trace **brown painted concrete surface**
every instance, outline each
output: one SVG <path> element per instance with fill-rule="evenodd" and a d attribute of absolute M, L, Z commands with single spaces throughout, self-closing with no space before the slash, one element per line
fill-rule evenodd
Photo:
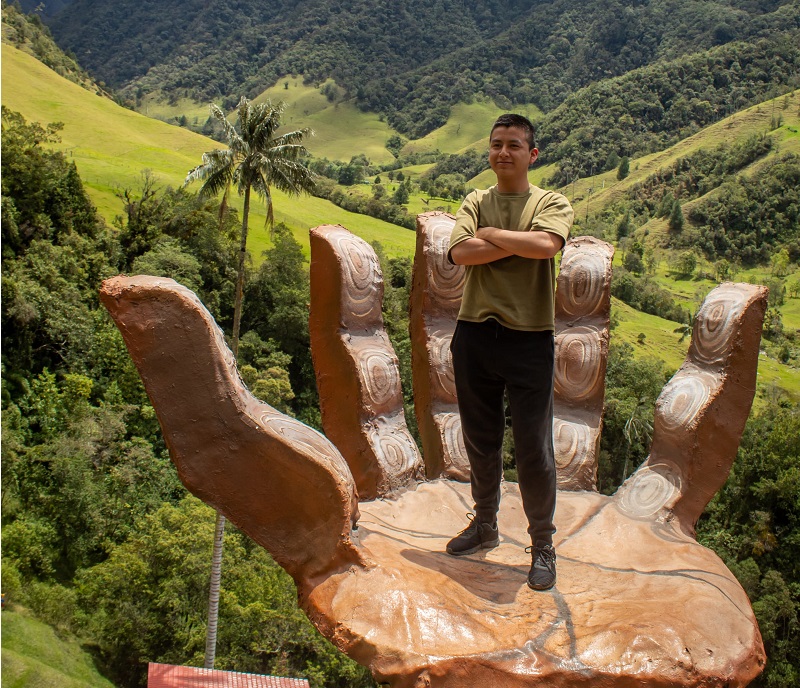
<path fill-rule="evenodd" d="M 383 296 L 383 281 L 377 256 L 369 244 L 341 227 L 327 225 L 311 229 L 311 303 L 309 326 L 313 357 L 325 433 L 338 447 L 352 470 L 360 499 L 372 499 L 405 487 L 422 477 L 422 461 L 415 442 L 406 425 L 400 381 L 399 363 L 384 327 L 381 311 Z"/>
<path fill-rule="evenodd" d="M 464 526 L 471 503 L 468 484 L 443 479 L 411 485 L 388 498 L 355 504 L 357 478 L 335 446 L 323 436 L 254 399 L 240 381 L 219 329 L 193 294 L 170 280 L 148 277 L 117 277 L 105 282 L 101 296 L 121 330 L 161 422 L 173 461 L 189 490 L 217 508 L 271 553 L 297 581 L 302 606 L 323 634 L 389 686 L 416 688 L 559 686 L 745 686 L 761 671 L 765 660 L 760 634 L 745 593 L 717 556 L 694 541 L 693 528 L 700 511 L 726 478 L 754 393 L 759 336 L 767 290 L 749 285 L 723 285 L 710 294 L 699 314 L 687 361 L 659 397 L 651 457 L 612 498 L 587 490 L 560 491 L 556 514 L 559 579 L 554 590 L 542 593 L 527 589 L 526 524 L 515 484 L 505 484 L 499 519 L 502 544 L 496 549 L 457 559 L 442 553 L 447 539 Z M 597 378 L 597 357 L 577 355 L 569 345 L 563 359 L 565 379 L 578 380 L 585 374 L 570 367 L 595 361 L 588 377 Z M 427 351 L 437 329 L 420 328 L 412 344 Z M 599 426 L 596 406 L 581 409 Z M 591 303 L 603 302 L 608 284 L 604 285 Z M 442 243 L 433 241 L 427 250 L 440 252 Z M 380 296 L 367 290 L 364 305 Z"/>
<path fill-rule="evenodd" d="M 420 214 L 417 219 L 417 239 L 411 289 L 409 326 L 412 349 L 413 384 L 415 411 L 428 478 L 446 477 L 461 481 L 469 481 L 469 468 L 464 448 L 452 369 L 450 346 L 460 305 L 465 275 L 464 267 L 451 264 L 446 257 L 451 232 L 454 225 L 454 216 L 440 212 Z"/>
<path fill-rule="evenodd" d="M 609 340 L 611 267 L 614 250 L 611 245 L 592 237 L 580 237 L 568 241 L 564 249 L 557 282 L 556 303 L 556 360 L 554 386 L 554 443 L 558 472 L 558 487 L 567 490 L 596 490 L 597 467 L 605 390 L 605 379 Z"/>

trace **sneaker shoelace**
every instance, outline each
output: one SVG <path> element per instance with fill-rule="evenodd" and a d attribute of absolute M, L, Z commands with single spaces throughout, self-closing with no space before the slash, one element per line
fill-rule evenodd
<path fill-rule="evenodd" d="M 459 536 L 472 532 L 474 530 L 476 530 L 479 524 L 477 520 L 475 520 L 475 516 L 471 513 L 467 513 L 466 516 L 470 522 L 459 534 Z"/>
<path fill-rule="evenodd" d="M 552 573 L 555 567 L 555 561 L 556 557 L 554 549 L 550 548 L 536 548 L 532 546 L 525 547 L 525 552 L 532 555 L 532 566 L 535 566 L 538 561 L 541 561 L 545 568 Z"/>

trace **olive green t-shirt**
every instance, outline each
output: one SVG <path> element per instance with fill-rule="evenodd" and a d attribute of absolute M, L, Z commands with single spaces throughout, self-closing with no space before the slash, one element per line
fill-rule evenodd
<path fill-rule="evenodd" d="M 513 255 L 487 264 L 466 266 L 466 279 L 458 319 L 474 322 L 482 322 L 491 318 L 512 329 L 530 331 L 554 330 L 555 259 L 530 259 Z M 448 249 L 448 259 L 453 246 L 473 236 L 479 227 L 493 227 L 516 231 L 545 231 L 554 233 L 567 240 L 573 220 L 573 211 L 567 199 L 561 194 L 544 190 L 531 185 L 528 192 L 505 194 L 498 193 L 496 186 L 486 190 L 474 191 L 467 196 L 457 214 Z"/>

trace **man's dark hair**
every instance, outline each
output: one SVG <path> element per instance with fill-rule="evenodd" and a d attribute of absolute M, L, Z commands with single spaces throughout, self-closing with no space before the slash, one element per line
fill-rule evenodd
<path fill-rule="evenodd" d="M 525 133 L 530 150 L 536 147 L 534 127 L 531 121 L 523 115 L 508 113 L 500 116 L 495 122 L 492 127 L 490 134 L 498 127 L 517 127 L 522 129 Z"/>

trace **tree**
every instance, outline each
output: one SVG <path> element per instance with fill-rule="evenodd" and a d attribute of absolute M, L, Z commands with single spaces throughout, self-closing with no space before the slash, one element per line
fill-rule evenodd
<path fill-rule="evenodd" d="M 623 157 L 619 165 L 617 173 L 617 180 L 623 180 L 628 176 L 630 168 L 629 161 L 629 157 Z"/>
<path fill-rule="evenodd" d="M 784 277 L 788 274 L 790 262 L 790 257 L 786 248 L 783 248 L 775 253 L 770 260 L 773 275 L 780 277 Z"/>
<path fill-rule="evenodd" d="M 678 343 L 681 343 L 692 334 L 694 323 L 696 316 L 696 312 L 687 312 L 687 318 L 685 322 L 673 330 L 673 332 L 681 335 Z"/>
<path fill-rule="evenodd" d="M 621 239 L 628 236 L 630 232 L 631 228 L 630 216 L 630 212 L 628 210 L 622 218 L 617 226 L 616 232 L 617 234 L 617 238 Z"/>
<path fill-rule="evenodd" d="M 227 138 L 228 148 L 210 151 L 203 155 L 203 162 L 188 173 L 184 185 L 200 179 L 204 182 L 200 190 L 200 196 L 215 196 L 222 191 L 223 199 L 220 213 L 224 214 L 231 185 L 235 184 L 239 193 L 244 199 L 234 310 L 232 345 L 233 356 L 237 357 L 242 305 L 251 189 L 263 199 L 267 207 L 267 222 L 271 227 L 274 221 L 271 187 L 293 194 L 312 191 L 314 183 L 313 175 L 302 161 L 309 153 L 301 143 L 304 138 L 312 133 L 308 128 L 276 136 L 285 106 L 282 102 L 274 106 L 270 101 L 260 104 L 254 104 L 243 96 L 238 105 L 237 120 L 238 130 L 229 122 L 220 108 L 211 104 L 211 115 L 221 124 Z M 212 558 L 211 589 L 209 596 L 209 616 L 205 663 L 206 668 L 213 668 L 215 652 L 221 558 L 225 517 L 218 513 Z"/>
<path fill-rule="evenodd" d="M 229 189 L 234 183 L 244 199 L 234 312 L 232 343 L 233 354 L 237 354 L 241 314 L 251 189 L 263 199 L 267 208 L 267 223 L 271 227 L 274 219 L 271 186 L 292 195 L 311 191 L 314 186 L 314 177 L 302 160 L 309 152 L 300 142 L 313 132 L 309 129 L 296 130 L 276 137 L 285 106 L 282 102 L 274 106 L 270 101 L 260 104 L 254 104 L 243 96 L 238 104 L 237 127 L 230 124 L 220 108 L 211 104 L 211 114 L 222 124 L 228 143 L 228 149 L 217 149 L 203 154 L 203 162 L 188 173 L 184 185 L 200 179 L 204 182 L 199 192 L 201 196 L 214 196 L 223 192 L 222 214 L 226 210 Z"/>
<path fill-rule="evenodd" d="M 684 215 L 679 201 L 676 199 L 673 204 L 669 217 L 668 225 L 671 232 L 678 233 L 683 230 L 684 222 Z"/>
<path fill-rule="evenodd" d="M 680 254 L 674 263 L 674 271 L 677 276 L 686 279 L 688 279 L 692 277 L 697 266 L 697 256 L 691 251 L 685 251 Z"/>
<path fill-rule="evenodd" d="M 392 198 L 393 202 L 399 205 L 403 205 L 409 202 L 409 194 L 408 189 L 404 184 L 400 184 L 397 188 Z"/>
<path fill-rule="evenodd" d="M 338 174 L 337 180 L 341 185 L 348 186 L 360 183 L 363 179 L 364 168 L 356 164 L 350 163 L 341 167 Z"/>

